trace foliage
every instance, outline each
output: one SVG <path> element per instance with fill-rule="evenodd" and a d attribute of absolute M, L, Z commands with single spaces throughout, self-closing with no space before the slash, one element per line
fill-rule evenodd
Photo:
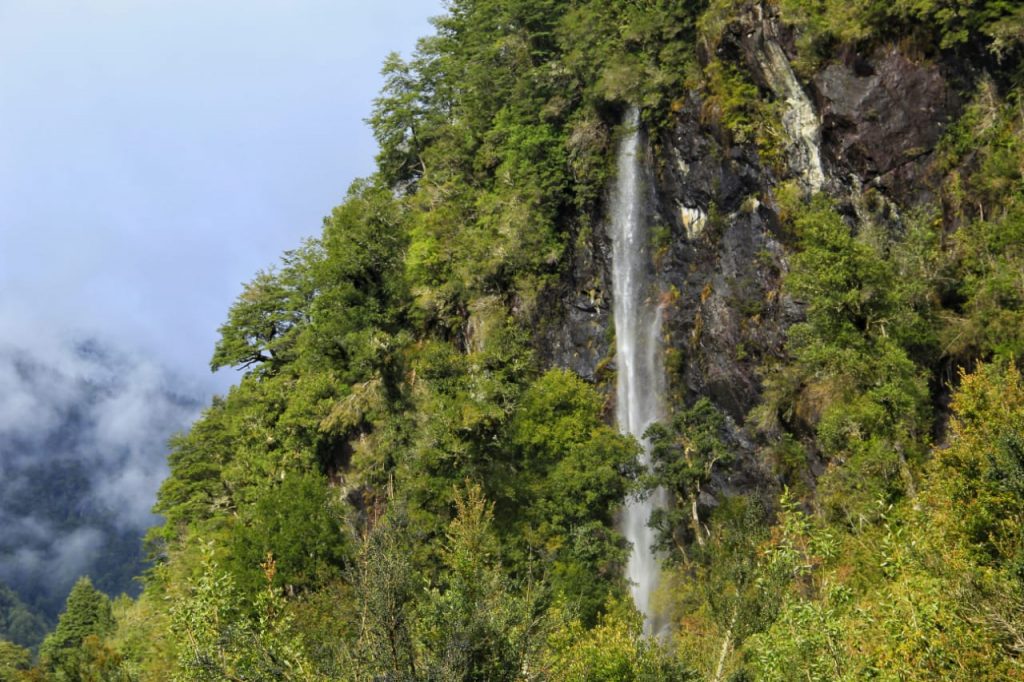
<path fill-rule="evenodd" d="M 496 681 L 521 679 L 521 671 L 530 667 L 528 662 L 534 652 L 540 624 L 535 614 L 535 596 L 529 588 L 516 595 L 496 562 L 497 546 L 489 528 L 493 512 L 483 498 L 479 487 L 471 487 L 455 496 L 456 515 L 449 526 L 443 560 L 446 569 L 444 585 L 429 590 L 420 608 L 418 647 L 423 658 L 419 673 L 430 679 Z"/>
<path fill-rule="evenodd" d="M 842 651 L 842 631 L 838 619 L 850 596 L 843 586 L 833 584 L 829 576 L 822 571 L 823 563 L 834 556 L 836 547 L 834 538 L 828 530 L 816 525 L 785 492 L 780 499 L 782 510 L 772 540 L 763 555 L 761 568 L 766 579 L 790 580 L 791 591 L 784 595 L 776 617 L 765 631 L 752 635 L 747 648 L 757 679 L 774 680 L 788 679 L 794 670 L 800 670 L 808 679 L 817 680 L 841 679 L 846 668 L 845 655 Z"/>
<path fill-rule="evenodd" d="M 673 615 L 672 643 L 678 650 L 682 659 L 687 661 L 707 679 L 724 678 L 743 669 L 741 653 L 747 638 L 772 625 L 791 578 L 763 560 L 763 547 L 769 539 L 770 523 L 763 501 L 737 494 L 723 499 L 706 521 L 709 532 L 705 545 L 690 546 L 688 561 L 670 566 L 664 577 L 667 587 L 666 610 Z"/>
<path fill-rule="evenodd" d="M 1020 54 L 1022 45 L 1020 32 L 1024 16 L 1019 6 L 1008 0 L 896 0 L 892 2 L 869 0 L 811 2 L 807 0 L 780 0 L 780 9 L 783 18 L 797 27 L 800 34 L 799 47 L 803 57 L 799 64 L 805 72 L 837 50 L 840 45 L 868 45 L 901 36 L 913 40 L 919 49 L 932 53 L 982 48 L 1001 61 Z"/>
<path fill-rule="evenodd" d="M 154 508 L 166 521 L 149 535 L 153 560 L 141 598 L 111 603 L 86 581 L 77 585 L 34 670 L 14 645 L 0 645 L 0 664 L 25 679 L 564 680 L 1015 679 L 1024 661 L 1024 390 L 1015 362 L 1024 346 L 1021 234 L 1024 201 L 1021 96 L 1012 84 L 1022 12 L 1006 0 L 778 1 L 781 17 L 795 29 L 796 68 L 805 76 L 842 46 L 855 52 L 898 38 L 928 54 L 993 68 L 936 153 L 934 173 L 943 208 L 893 211 L 878 188 L 851 191 L 849 204 L 825 195 L 807 198 L 790 182 L 757 200 L 779 216 L 778 237 L 788 246 L 779 308 L 789 325 L 784 350 L 765 361 L 763 398 L 748 420 L 723 414 L 709 398 L 691 394 L 648 432 L 652 471 L 636 466 L 640 444 L 610 427 L 607 389 L 550 364 L 550 307 L 576 288 L 574 264 L 594 251 L 622 110 L 638 104 L 660 160 L 678 109 L 701 101 L 702 123 L 734 162 L 736 147 L 756 148 L 767 174 L 782 173 L 779 110 L 722 40 L 749 3 L 453 0 L 408 62 L 391 55 L 369 122 L 380 146 L 377 174 L 354 184 L 318 234 L 245 285 L 221 328 L 210 366 L 241 369 L 241 380 L 171 443 L 170 472 Z M 666 559 L 660 604 L 672 623 L 665 641 L 643 636 L 640 615 L 628 605 L 623 568 L 629 548 L 615 527 L 623 499 L 656 489 L 673 501 L 653 517 Z M 677 257 L 660 234 L 658 268 Z M 948 393 L 955 393 L 948 433 L 942 430 Z M 954 367 L 977 367 L 954 384 Z M 15 638 L 15 617 L 0 633 Z"/>
<path fill-rule="evenodd" d="M 912 357 L 934 358 L 931 300 L 926 293 L 899 283 L 930 243 L 913 240 L 914 232 L 899 242 L 867 224 L 856 234 L 824 197 L 816 197 L 807 204 L 787 208 L 799 245 L 784 286 L 806 305 L 806 320 L 791 326 L 786 346 L 791 358 L 784 369 L 779 367 L 767 383 L 768 400 L 757 411 L 763 427 L 770 432 L 782 422 L 794 430 L 814 429 L 817 447 L 836 464 L 823 482 L 823 502 L 852 525 L 875 518 L 876 501 L 889 502 L 913 490 L 907 460 L 921 457 L 926 446 L 931 417 L 926 372 Z"/>
<path fill-rule="evenodd" d="M 999 356 L 1019 358 L 1024 348 L 1021 327 L 1024 312 L 1024 289 L 1016 276 L 1024 262 L 1021 238 L 1024 221 L 1024 145 L 1021 141 L 1024 128 L 1020 114 L 1023 106 L 1019 90 L 1002 100 L 992 80 L 983 80 L 961 119 L 947 134 L 942 143 L 943 162 L 948 172 L 943 191 L 951 216 L 960 226 L 953 238 L 953 254 L 958 276 L 949 295 L 957 304 L 948 316 L 948 330 L 943 339 L 949 352 L 959 358 Z"/>
<path fill-rule="evenodd" d="M 97 668 L 101 670 L 111 665 L 101 659 L 106 657 L 102 640 L 113 632 L 115 625 L 109 598 L 94 587 L 88 577 L 82 577 L 75 584 L 67 598 L 65 609 L 60 616 L 56 627 L 44 640 L 40 648 L 40 659 L 43 667 L 56 675 L 57 679 L 77 680 L 92 679 Z"/>
<path fill-rule="evenodd" d="M 855 553 L 844 547 L 842 538 L 788 503 L 778 524 L 780 535 L 764 556 L 767 573 L 792 576 L 795 590 L 787 595 L 776 620 L 768 628 L 750 638 L 746 648 L 751 668 L 759 679 L 789 679 L 793 669 L 812 679 L 948 679 L 952 680 L 1011 679 L 1020 673 L 1021 582 L 1018 571 L 1020 511 L 1019 496 L 1010 491 L 1020 468 L 1011 444 L 1021 433 L 1021 379 L 1014 367 L 987 365 L 963 379 L 953 405 L 955 415 L 949 447 L 938 449 L 924 476 L 921 497 L 913 503 L 882 510 L 883 526 L 876 532 L 862 533 L 857 540 L 862 549 Z"/>
<path fill-rule="evenodd" d="M 244 368 L 259 364 L 271 373 L 289 361 L 298 331 L 308 318 L 305 308 L 313 292 L 313 284 L 309 275 L 311 262 L 319 255 L 315 243 L 309 243 L 302 249 L 284 254 L 282 271 L 261 271 L 245 288 L 228 313 L 228 320 L 220 329 L 221 337 L 216 346 L 210 365 L 212 371 L 229 366 Z"/>
<path fill-rule="evenodd" d="M 702 85 L 706 92 L 706 97 L 703 103 L 702 117 L 726 130 L 731 144 L 755 144 L 764 163 L 777 171 L 784 167 L 781 119 L 777 104 L 762 99 L 758 89 L 741 66 L 733 62 L 715 59 L 708 62 L 703 71 Z"/>
<path fill-rule="evenodd" d="M 675 535 L 677 529 L 685 526 L 688 514 L 692 536 L 688 539 L 703 546 L 705 534 L 697 512 L 697 504 L 702 490 L 710 481 L 715 469 L 729 465 L 733 455 L 724 440 L 725 421 L 723 416 L 708 399 L 702 398 L 690 407 L 679 410 L 668 425 L 654 423 L 645 435 L 650 440 L 652 475 L 649 485 L 651 489 L 663 488 L 673 496 L 678 504 L 673 508 L 656 510 L 651 522 L 660 530 L 662 546 L 674 551 L 675 558 L 686 557 Z"/>
<path fill-rule="evenodd" d="M 257 595 L 254 606 L 255 615 L 246 614 L 242 595 L 237 589 L 230 574 L 222 572 L 209 550 L 204 553 L 200 576 L 188 586 L 189 593 L 171 609 L 172 628 L 177 640 L 178 668 L 173 679 L 185 681 L 244 680 L 300 680 L 304 682 L 318 679 L 303 656 L 300 636 L 290 631 L 291 620 L 285 600 L 278 589 L 273 586 L 275 563 L 273 556 L 268 554 L 263 567 L 265 574 L 265 589 Z"/>
<path fill-rule="evenodd" d="M 1009 569 L 1024 587 L 1024 546 L 1020 532 L 1024 525 L 1024 424 L 1024 382 L 1015 365 L 991 364 L 980 367 L 973 375 L 964 375 L 953 405 L 955 417 L 951 426 L 951 446 L 937 454 L 937 478 L 944 483 L 941 491 L 958 508 L 958 513 L 947 520 L 954 524 L 947 530 L 963 542 L 970 559 L 982 565 L 1003 566 Z"/>
<path fill-rule="evenodd" d="M 532 558 L 550 565 L 550 578 L 555 593 L 576 604 L 585 622 L 590 622 L 605 602 L 609 590 L 617 591 L 626 555 L 610 529 L 630 487 L 636 456 L 635 444 L 603 423 L 600 396 L 576 376 L 564 370 L 550 370 L 530 386 L 524 394 L 511 423 L 508 441 L 515 453 L 515 480 L 506 482 L 514 507 L 500 511 L 516 521 L 508 526 L 507 542 L 514 553 L 525 539 Z"/>
<path fill-rule="evenodd" d="M 641 636 L 641 625 L 635 611 L 618 602 L 612 602 L 595 627 L 588 630 L 577 620 L 567 620 L 549 635 L 544 663 L 544 669 L 551 679 L 578 682 L 682 681 L 699 679 L 694 673 L 682 666 L 655 640 Z"/>
<path fill-rule="evenodd" d="M 359 600 L 355 603 L 356 629 L 350 656 L 354 679 L 371 680 L 383 671 L 397 680 L 414 680 L 418 672 L 418 656 L 414 639 L 417 603 L 423 584 L 417 578 L 409 549 L 418 540 L 410 532 L 407 517 L 398 509 L 392 508 L 364 538 L 349 576 Z"/>
<path fill-rule="evenodd" d="M 27 607 L 13 590 L 0 582 L 0 639 L 22 647 L 31 647 L 37 645 L 47 633 L 48 627 L 44 619 Z"/>
<path fill-rule="evenodd" d="M 29 650 L 14 643 L 6 640 L 0 640 L 0 679 L 7 680 L 13 680 L 17 679 L 19 672 L 24 671 L 28 669 L 32 656 Z"/>
<path fill-rule="evenodd" d="M 266 576 L 258 568 L 268 554 L 274 557 L 275 569 L 273 586 L 290 594 L 317 587 L 340 575 L 349 552 L 346 531 L 340 523 L 343 512 L 334 492 L 329 490 L 323 478 L 317 474 L 292 474 L 273 487 L 261 488 L 237 526 L 231 528 L 230 568 L 240 589 L 249 594 L 255 594 Z"/>
<path fill-rule="evenodd" d="M 425 585 L 415 578 L 405 549 L 409 530 L 401 514 L 394 512 L 367 536 L 363 551 L 356 565 L 355 581 L 358 598 L 358 633 L 350 670 L 356 679 L 378 679 L 381 674 L 397 680 L 520 680 L 532 664 L 544 626 L 536 594 L 530 589 L 516 590 L 496 560 L 497 543 L 491 527 L 493 507 L 484 500 L 480 487 L 472 486 L 455 494 L 456 515 L 449 525 L 442 559 L 445 570 L 441 581 Z"/>

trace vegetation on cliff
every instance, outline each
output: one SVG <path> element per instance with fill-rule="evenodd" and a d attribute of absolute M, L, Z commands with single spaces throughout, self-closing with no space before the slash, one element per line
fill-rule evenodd
<path fill-rule="evenodd" d="M 354 184 L 314 237 L 253 278 L 229 311 L 210 364 L 244 370 L 239 382 L 171 445 L 170 474 L 155 505 L 165 522 L 148 537 L 153 560 L 140 598 L 110 600 L 81 580 L 35 660 L 17 645 L 0 641 L 0 678 L 16 680 L 974 680 L 1010 680 L 1024 675 L 1024 394 L 1018 359 L 1024 349 L 1024 11 L 1008 0 L 781 1 L 768 6 L 722 0 L 702 3 L 523 0 L 453 0 L 408 62 L 392 56 L 370 122 L 380 145 L 377 173 Z M 688 349 L 674 347 L 672 417 L 651 430 L 654 470 L 637 471 L 638 444 L 609 425 L 609 368 L 601 367 L 593 384 L 554 364 L 538 330 L 561 324 L 561 298 L 579 253 L 598 241 L 618 122 L 627 103 L 640 104 L 656 159 L 666 159 L 677 114 L 697 103 L 704 129 L 724 150 L 746 149 L 760 159 L 766 191 L 745 203 L 768 210 L 787 257 L 780 288 L 769 293 L 799 311 L 782 347 L 757 357 L 761 387 L 750 415 L 685 388 L 678 375 Z M 782 100 L 758 80 L 729 32 L 751 20 L 772 23 L 801 78 L 893 45 L 919 61 L 944 65 L 964 106 L 934 148 L 915 153 L 929 164 L 916 178 L 925 200 L 904 200 L 831 159 L 832 183 L 809 196 L 787 158 Z M 674 493 L 674 505 L 655 516 L 667 567 L 658 600 L 671 625 L 664 639 L 644 638 L 623 577 L 628 547 L 614 526 L 624 498 L 659 486 Z M 711 210 L 700 235 L 681 223 L 660 227 L 662 240 L 719 240 L 728 217 Z"/>

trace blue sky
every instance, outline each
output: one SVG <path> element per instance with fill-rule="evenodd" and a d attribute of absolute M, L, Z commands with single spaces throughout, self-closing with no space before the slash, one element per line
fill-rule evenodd
<path fill-rule="evenodd" d="M 350 181 L 373 170 L 374 142 L 364 121 L 381 83 L 379 68 L 388 51 L 410 55 L 416 39 L 432 31 L 427 19 L 442 12 L 440 0 L 377 0 L 370 2 L 311 0 L 0 0 L 0 343 L 39 348 L 60 338 L 93 336 L 202 380 L 218 327 L 244 281 L 319 230 L 322 217 L 342 198 Z M 207 384 L 220 390 L 236 377 L 230 373 Z"/>

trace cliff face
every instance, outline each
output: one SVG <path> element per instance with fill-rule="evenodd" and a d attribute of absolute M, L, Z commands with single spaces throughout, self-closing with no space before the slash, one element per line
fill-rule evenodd
<path fill-rule="evenodd" d="M 755 142 L 737 142 L 707 114 L 703 94 L 693 89 L 677 102 L 674 123 L 649 139 L 651 252 L 653 265 L 665 303 L 666 366 L 674 399 L 690 402 L 706 395 L 728 416 L 734 444 L 744 454 L 727 478 L 718 477 L 718 488 L 764 486 L 770 478 L 761 464 L 751 435 L 743 428 L 750 410 L 760 402 L 765 366 L 783 357 L 788 327 L 804 318 L 803 304 L 782 291 L 781 281 L 788 267 L 792 238 L 782 226 L 776 194 L 782 186 L 796 187 L 806 197 L 821 191 L 829 197 L 855 233 L 862 222 L 873 221 L 897 232 L 904 229 L 902 215 L 939 199 L 936 146 L 946 128 L 965 106 L 958 94 L 974 76 L 964 65 L 920 60 L 891 44 L 865 53 L 851 53 L 821 66 L 807 78 L 798 77 L 791 63 L 795 56 L 794 38 L 775 15 L 756 8 L 726 26 L 715 52 L 745 66 L 745 75 L 777 113 L 782 135 L 781 159 L 766 161 Z M 603 381 L 605 367 L 614 368 L 614 336 L 610 314 L 610 249 L 603 224 L 578 242 L 560 293 L 560 320 L 541 332 L 541 353 L 551 365 L 568 367 L 590 381 Z"/>
<path fill-rule="evenodd" d="M 902 213 L 936 199 L 935 148 L 945 128 L 959 113 L 963 103 L 949 81 L 966 77 L 951 66 L 915 61 L 892 45 L 825 65 L 803 83 L 795 77 L 778 17 L 752 13 L 728 27 L 719 51 L 736 53 L 764 97 L 779 104 L 785 137 L 785 168 L 769 169 L 751 144 L 730 144 L 719 131 L 701 123 L 699 96 L 692 92 L 678 115 L 675 129 L 662 136 L 657 189 L 661 219 L 673 228 L 670 255 L 660 269 L 665 286 L 681 291 L 671 315 L 672 345 L 683 358 L 682 378 L 688 395 L 709 395 L 739 421 L 757 401 L 759 393 L 758 366 L 781 351 L 787 327 L 801 316 L 800 302 L 787 299 L 779 289 L 780 275 L 786 270 L 787 250 L 780 225 L 775 194 L 780 184 L 794 180 L 806 195 L 822 190 L 833 199 L 855 231 L 862 220 L 876 219 L 900 230 Z M 717 215 L 705 220 L 712 209 Z"/>
<path fill-rule="evenodd" d="M 760 163 L 756 151 L 747 145 L 726 146 L 700 119 L 701 100 L 693 93 L 680 113 L 673 130 L 663 133 L 662 146 L 665 152 L 658 165 L 658 217 L 671 228 L 673 236 L 658 269 L 664 288 L 673 292 L 673 305 L 668 308 L 669 344 L 675 359 L 677 389 L 687 397 L 706 395 L 740 422 L 759 395 L 756 369 L 765 356 L 778 351 L 786 327 L 797 311 L 778 295 L 779 275 L 784 267 L 784 253 L 777 235 L 778 220 L 769 203 L 773 177 Z"/>

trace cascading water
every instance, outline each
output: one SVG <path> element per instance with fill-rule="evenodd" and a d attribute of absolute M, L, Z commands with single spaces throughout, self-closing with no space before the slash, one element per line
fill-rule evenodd
<path fill-rule="evenodd" d="M 620 430 L 636 437 L 644 445 L 639 461 L 644 468 L 650 467 L 650 445 L 642 436 L 648 427 L 663 417 L 664 374 L 661 358 L 661 312 L 650 274 L 651 266 L 645 210 L 641 135 L 638 109 L 632 108 L 627 112 L 625 123 L 626 131 L 618 148 L 617 179 L 611 197 L 611 217 L 610 232 L 613 248 L 613 302 L 616 337 L 617 391 L 617 419 Z M 665 504 L 665 491 L 657 490 L 645 499 L 627 499 L 621 522 L 623 534 L 634 545 L 627 566 L 627 574 L 636 606 L 644 616 L 646 634 L 659 633 L 662 624 L 650 600 L 661 576 L 659 562 L 653 550 L 654 534 L 648 523 L 652 510 Z"/>

